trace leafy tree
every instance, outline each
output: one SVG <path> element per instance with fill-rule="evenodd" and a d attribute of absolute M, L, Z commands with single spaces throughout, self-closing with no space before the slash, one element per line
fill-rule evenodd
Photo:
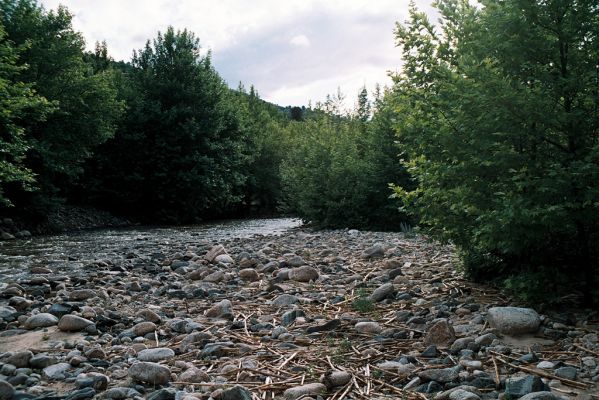
<path fill-rule="evenodd" d="M 82 162 L 91 156 L 93 148 L 104 142 L 113 135 L 116 123 L 122 111 L 122 104 L 117 100 L 112 73 L 108 70 L 96 73 L 84 60 L 84 41 L 81 34 L 72 29 L 72 16 L 65 7 L 60 7 L 55 11 L 46 12 L 32 0 L 1 0 L 1 16 L 10 40 L 21 49 L 20 60 L 29 67 L 20 74 L 23 81 L 34 86 L 38 92 L 58 107 L 43 121 L 30 120 L 24 127 L 26 140 L 30 146 L 24 163 L 37 175 L 38 185 L 42 189 L 40 198 L 51 198 L 61 189 L 67 188 L 82 172 Z"/>
<path fill-rule="evenodd" d="M 190 31 L 176 31 L 170 26 L 164 34 L 159 33 L 156 39 L 134 54 L 132 66 L 125 74 L 123 95 L 127 98 L 128 113 L 115 138 L 100 148 L 96 169 L 101 177 L 95 183 L 95 201 L 99 204 L 105 203 L 122 212 L 149 220 L 167 222 L 186 222 L 219 215 L 234 207 L 243 197 L 243 187 L 247 177 L 246 168 L 249 162 L 245 133 L 236 109 L 233 95 L 211 65 L 210 55 L 201 55 L 198 39 Z"/>
<path fill-rule="evenodd" d="M 403 71 L 396 77 L 395 93 L 399 139 L 409 157 L 408 166 L 420 185 L 416 191 L 397 190 L 436 237 L 455 243 L 462 252 L 467 272 L 477 279 L 501 278 L 506 285 L 530 301 L 557 297 L 577 286 L 590 302 L 599 274 L 599 157 L 598 134 L 599 130 L 597 61 L 599 57 L 599 7 L 596 2 L 584 0 L 554 0 L 535 2 L 521 0 L 481 1 L 480 8 L 462 0 L 439 0 L 436 4 L 442 17 L 440 25 L 435 28 L 423 14 L 411 6 L 409 22 L 398 24 L 396 34 L 404 59 Z"/>
<path fill-rule="evenodd" d="M 3 187 L 8 184 L 17 185 L 24 189 L 31 188 L 35 181 L 33 172 L 25 166 L 23 162 L 28 146 L 25 137 L 23 125 L 27 121 L 41 121 L 52 108 L 46 99 L 36 94 L 31 86 L 19 81 L 20 73 L 26 68 L 18 63 L 18 52 L 7 39 L 4 29 L 0 22 L 0 206 L 12 205 L 10 199 L 5 197 L 3 193 Z"/>

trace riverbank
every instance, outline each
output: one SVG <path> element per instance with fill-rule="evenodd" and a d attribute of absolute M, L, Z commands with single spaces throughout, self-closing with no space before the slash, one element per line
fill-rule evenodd
<path fill-rule="evenodd" d="M 203 240 L 201 236 L 188 236 L 184 239 L 134 240 L 96 259 L 69 260 L 79 267 L 70 271 L 40 262 L 32 263 L 26 275 L 3 287 L 0 293 L 0 353 L 0 392 L 39 398 L 83 398 L 220 399 L 332 399 L 425 398 L 470 400 L 527 396 L 526 399 L 591 398 L 598 394 L 596 387 L 599 377 L 599 317 L 590 311 L 543 315 L 529 309 L 503 307 L 516 305 L 492 288 L 471 284 L 455 269 L 453 249 L 400 233 L 380 233 L 349 231 L 312 231 L 296 227 L 277 236 L 260 235 Z"/>

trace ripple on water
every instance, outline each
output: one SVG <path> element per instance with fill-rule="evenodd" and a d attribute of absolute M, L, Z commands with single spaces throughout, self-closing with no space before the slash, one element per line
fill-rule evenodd
<path fill-rule="evenodd" d="M 289 218 L 236 220 L 190 226 L 153 228 L 149 227 L 123 228 L 86 231 L 58 235 L 35 237 L 30 239 L 0 242 L 0 283 L 5 283 L 16 279 L 24 275 L 30 267 L 39 265 L 48 266 L 57 272 L 76 269 L 90 261 L 109 258 L 123 258 L 126 252 L 149 250 L 174 244 L 178 246 L 190 246 L 206 242 L 217 242 L 221 240 L 248 237 L 255 235 L 280 235 L 288 230 L 301 225 L 301 220 Z"/>

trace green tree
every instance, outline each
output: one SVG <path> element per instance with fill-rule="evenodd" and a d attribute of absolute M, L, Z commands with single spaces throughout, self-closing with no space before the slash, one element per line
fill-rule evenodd
<path fill-rule="evenodd" d="M 25 166 L 23 161 L 28 147 L 23 126 L 26 121 L 41 121 L 52 108 L 46 99 L 36 94 L 30 85 L 24 83 L 19 80 L 21 72 L 26 68 L 19 64 L 18 53 L 7 39 L 4 29 L 0 22 L 0 206 L 12 205 L 10 199 L 5 197 L 3 193 L 3 187 L 10 184 L 18 186 L 23 189 L 29 189 L 33 186 L 35 181 L 33 172 Z"/>
<path fill-rule="evenodd" d="M 72 16 L 65 7 L 60 7 L 55 11 L 46 12 L 32 0 L 1 0 L 1 16 L 10 40 L 21 50 L 20 60 L 29 67 L 20 74 L 24 82 L 33 85 L 40 94 L 57 106 L 55 111 L 43 121 L 28 121 L 25 127 L 26 140 L 30 145 L 25 163 L 37 176 L 41 198 L 51 198 L 66 188 L 81 174 L 83 162 L 92 155 L 93 148 L 104 142 L 114 134 L 115 126 L 122 111 L 122 104 L 117 100 L 113 74 L 109 69 L 95 73 L 93 67 L 86 63 L 84 52 L 85 44 L 82 35 L 72 29 Z"/>
<path fill-rule="evenodd" d="M 198 39 L 190 31 L 176 31 L 170 26 L 164 34 L 159 33 L 155 39 L 134 55 L 131 67 L 123 69 L 122 95 L 127 101 L 128 112 L 114 139 L 102 146 L 95 161 L 95 178 L 91 195 L 97 204 L 106 204 L 122 213 L 155 222 L 186 222 L 221 215 L 242 201 L 249 160 L 246 132 L 236 109 L 234 96 L 211 65 L 210 54 L 202 55 Z"/>
<path fill-rule="evenodd" d="M 599 130 L 597 61 L 599 57 L 599 7 L 596 2 L 583 0 L 552 0 L 541 2 L 518 0 L 495 1 L 483 0 L 478 8 L 463 0 L 440 0 L 436 3 L 442 18 L 437 29 L 412 6 L 409 21 L 397 27 L 396 35 L 404 60 L 403 70 L 396 78 L 395 93 L 399 140 L 409 157 L 409 169 L 418 180 L 419 188 L 411 192 L 398 188 L 398 192 L 435 236 L 455 243 L 462 252 L 467 272 L 477 279 L 501 278 L 506 285 L 531 301 L 562 295 L 576 285 L 589 301 L 599 278 L 599 157 L 598 134 Z"/>

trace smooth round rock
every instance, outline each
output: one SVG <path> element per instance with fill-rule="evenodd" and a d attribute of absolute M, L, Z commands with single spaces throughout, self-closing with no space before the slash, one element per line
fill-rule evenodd
<path fill-rule="evenodd" d="M 300 282 L 305 282 L 316 281 L 319 277 L 319 272 L 314 268 L 306 265 L 294 268 L 289 271 L 289 279 Z"/>
<path fill-rule="evenodd" d="M 377 334 L 381 332 L 382 331 L 382 327 L 376 322 L 358 322 L 354 327 L 357 332 L 365 334 Z"/>
<path fill-rule="evenodd" d="M 155 362 L 168 359 L 174 357 L 176 353 L 172 349 L 166 348 L 152 348 L 150 349 L 141 350 L 138 354 L 138 359 L 141 361 Z"/>
<path fill-rule="evenodd" d="M 131 378 L 136 381 L 148 383 L 154 385 L 163 385 L 169 382 L 171 378 L 171 376 L 169 368 L 159 364 L 151 362 L 138 362 L 129 367 L 128 373 Z"/>
<path fill-rule="evenodd" d="M 507 335 L 515 335 L 531 333 L 535 333 L 538 329 L 541 321 L 538 313 L 534 310 L 529 308 L 509 307 L 494 307 L 489 309 L 487 317 L 489 323 L 491 327 L 496 329 L 500 332 Z"/>
<path fill-rule="evenodd" d="M 75 332 L 84 330 L 88 327 L 95 324 L 93 322 L 87 319 L 74 315 L 69 314 L 61 317 L 58 323 L 58 329 L 62 331 L 69 332 Z"/>
<path fill-rule="evenodd" d="M 312 383 L 304 385 L 287 389 L 283 395 L 285 399 L 290 400 L 295 400 L 303 396 L 313 396 L 320 395 L 326 393 L 327 389 L 325 385 L 321 383 Z"/>
<path fill-rule="evenodd" d="M 24 325 L 26 329 L 31 329 L 54 326 L 58 324 L 58 318 L 52 314 L 48 313 L 42 313 L 31 316 L 27 319 Z"/>

